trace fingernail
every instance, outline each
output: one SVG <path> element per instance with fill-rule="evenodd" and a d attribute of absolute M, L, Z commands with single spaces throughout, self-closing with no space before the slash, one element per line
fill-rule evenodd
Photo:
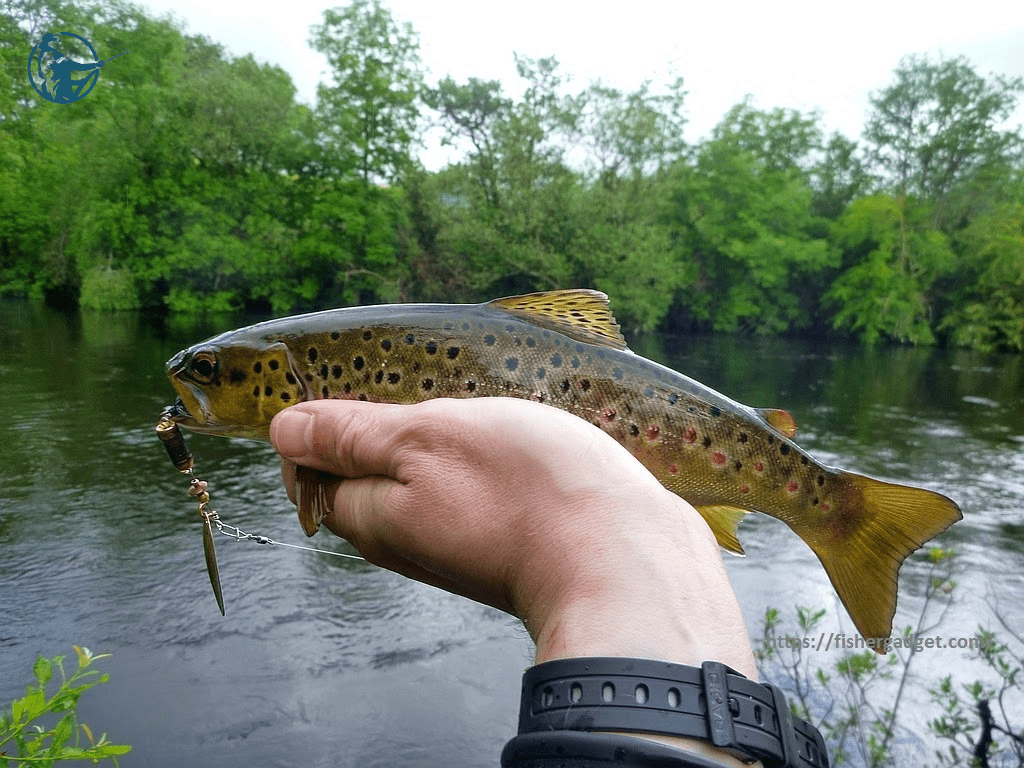
<path fill-rule="evenodd" d="M 295 459 L 306 456 L 310 450 L 313 416 L 305 412 L 288 409 L 275 416 L 272 440 L 275 450 L 284 457 Z"/>

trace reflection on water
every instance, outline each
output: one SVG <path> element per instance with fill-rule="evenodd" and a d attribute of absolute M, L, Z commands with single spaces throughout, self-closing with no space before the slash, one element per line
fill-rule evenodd
<path fill-rule="evenodd" d="M 82 700 L 85 721 L 136 747 L 127 765 L 403 765 L 495 765 L 502 745 L 515 731 L 520 671 L 529 664 L 531 649 L 521 628 L 507 616 L 355 561 L 218 539 L 227 618 L 219 615 L 205 575 L 196 509 L 152 432 L 158 413 L 173 397 L 162 364 L 177 350 L 213 333 L 248 322 L 237 318 L 162 326 L 135 315 L 68 315 L 23 303 L 0 303 L 0 658 L 0 703 L 22 693 L 37 654 L 69 653 L 72 643 L 115 654 L 105 665 L 113 679 Z M 941 539 L 960 551 L 959 599 L 945 621 L 946 634 L 971 634 L 979 622 L 990 624 L 985 595 L 995 595 L 1011 626 L 1024 626 L 1024 532 L 1019 511 L 1024 491 L 1024 357 L 925 349 L 863 349 L 843 344 L 713 337 L 634 339 L 632 347 L 745 403 L 789 408 L 798 422 L 798 441 L 824 462 L 890 479 L 920 483 L 958 499 L 966 518 Z M 306 543 L 280 484 L 276 457 L 267 445 L 188 435 L 202 477 L 209 481 L 216 507 L 228 523 L 283 541 Z M 806 547 L 778 521 L 754 514 L 740 528 L 748 558 L 726 558 L 753 634 L 767 606 L 824 605 L 850 631 L 818 562 Z M 919 608 L 926 569 L 919 557 L 904 565 L 897 625 L 912 623 Z M 965 650 L 923 654 L 916 671 L 924 677 L 970 663 Z M 346 543 L 318 533 L 313 545 L 348 552 Z"/>

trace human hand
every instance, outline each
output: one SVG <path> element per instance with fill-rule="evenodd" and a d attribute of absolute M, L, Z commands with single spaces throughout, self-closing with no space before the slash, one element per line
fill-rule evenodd
<path fill-rule="evenodd" d="M 414 405 L 387 405 L 338 400 L 303 403 L 281 411 L 271 425 L 271 440 L 283 458 L 282 475 L 293 502 L 296 462 L 338 476 L 326 491 L 334 507 L 323 522 L 332 532 L 350 541 L 369 562 L 512 613 L 522 619 L 537 645 L 537 662 L 561 657 L 605 655 L 638 656 L 695 665 L 706 659 L 718 660 L 755 679 L 756 671 L 745 627 L 710 528 L 690 505 L 667 490 L 624 448 L 598 428 L 562 410 L 526 401 L 501 398 L 479 398 L 463 400 L 437 399 Z"/>

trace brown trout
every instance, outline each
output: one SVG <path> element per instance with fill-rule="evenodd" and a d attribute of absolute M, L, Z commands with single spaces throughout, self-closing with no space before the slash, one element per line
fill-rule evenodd
<path fill-rule="evenodd" d="M 866 638 L 888 638 L 896 606 L 898 569 L 906 557 L 963 516 L 955 502 L 936 492 L 884 482 L 820 464 L 793 442 L 795 423 L 785 410 L 749 408 L 695 381 L 629 351 L 602 293 L 588 290 L 564 290 L 498 299 L 478 305 L 390 305 L 347 308 L 273 320 L 219 335 L 179 353 L 167 363 L 167 371 L 180 400 L 170 409 L 174 422 L 198 432 L 268 441 L 270 420 L 279 411 L 301 401 L 333 398 L 388 403 L 413 403 L 440 397 L 504 396 L 529 399 L 561 408 L 597 425 L 627 448 L 661 483 L 697 508 L 723 548 L 742 555 L 736 527 L 744 514 L 754 510 L 782 520 L 814 550 L 858 630 Z M 308 536 L 316 532 L 328 503 L 314 475 L 300 479 L 299 517 Z"/>

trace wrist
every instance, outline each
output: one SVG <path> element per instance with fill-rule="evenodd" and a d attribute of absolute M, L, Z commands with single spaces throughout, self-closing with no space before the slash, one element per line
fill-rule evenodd
<path fill-rule="evenodd" d="M 602 543 L 601 547 L 588 546 L 585 534 L 580 545 L 563 555 L 561 569 L 547 568 L 543 585 L 530 594 L 535 596 L 527 611 L 518 610 L 536 644 L 535 664 L 562 658 L 611 656 L 645 658 L 696 666 L 707 660 L 719 661 L 756 681 L 756 669 L 747 631 L 712 532 L 692 507 L 673 497 L 672 504 L 660 509 L 673 517 L 671 528 L 657 525 L 657 512 L 647 519 L 653 525 Z M 690 751 L 726 765 L 743 767 L 744 763 L 702 739 L 623 731 L 624 735 L 644 738 Z"/>

